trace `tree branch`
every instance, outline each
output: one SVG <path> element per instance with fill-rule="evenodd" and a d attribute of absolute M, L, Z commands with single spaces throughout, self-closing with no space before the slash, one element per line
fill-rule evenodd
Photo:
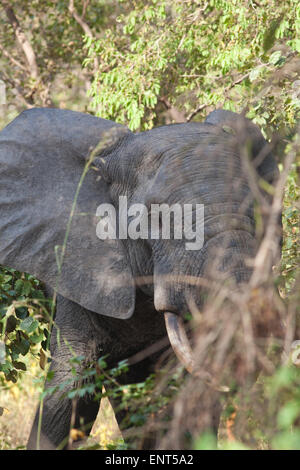
<path fill-rule="evenodd" d="M 236 85 L 240 83 L 249 76 L 250 72 L 247 73 L 239 77 L 224 89 L 224 95 L 226 98 L 228 91 L 229 91 Z M 206 104 L 202 104 L 189 114 L 189 115 L 186 119 L 187 122 L 190 122 L 194 116 L 198 114 L 200 112 L 207 107 L 211 105 L 210 103 Z"/>
<path fill-rule="evenodd" d="M 13 64 L 24 71 L 27 71 L 26 67 L 9 54 L 0 43 L 0 50 L 5 57 Z"/>
<path fill-rule="evenodd" d="M 14 80 L 13 80 L 9 77 L 2 71 L 0 73 L 0 79 L 1 79 L 5 82 L 11 85 L 11 86 L 16 92 L 18 96 L 22 101 L 27 108 L 31 108 L 33 107 L 33 103 L 32 101 L 30 102 L 25 98 L 22 92 L 23 90 L 19 84 Z"/>
<path fill-rule="evenodd" d="M 74 5 L 74 0 L 69 0 L 68 10 L 75 20 L 80 26 L 83 30 L 86 36 L 93 38 L 93 34 L 92 31 L 86 22 L 84 21 L 83 16 L 81 17 L 78 13 Z M 99 67 L 99 63 L 97 57 L 95 57 L 94 62 L 94 67 L 96 71 Z M 84 14 L 87 7 L 87 5 L 85 2 L 84 7 Z"/>
<path fill-rule="evenodd" d="M 74 5 L 74 0 L 70 0 L 68 8 L 70 13 L 78 24 L 80 25 L 86 35 L 90 37 L 93 37 L 92 31 L 88 25 L 78 13 Z"/>
<path fill-rule="evenodd" d="M 39 70 L 37 64 L 36 57 L 33 49 L 29 41 L 23 31 L 11 5 L 7 0 L 1 0 L 1 3 L 4 9 L 9 22 L 13 28 L 16 38 L 24 53 L 27 62 L 31 77 L 36 80 L 39 78 Z"/>
<path fill-rule="evenodd" d="M 254 268 L 252 276 L 250 280 L 250 286 L 254 288 L 266 282 L 271 271 L 272 265 L 276 263 L 276 259 L 278 255 L 278 247 L 281 234 L 279 233 L 278 226 L 278 218 L 282 209 L 282 201 L 287 178 L 292 165 L 298 154 L 300 148 L 299 129 L 299 125 L 296 134 L 297 138 L 288 154 L 285 157 L 284 166 L 276 185 L 273 200 L 270 211 L 268 226 L 266 230 L 265 234 L 254 261 Z"/>
<path fill-rule="evenodd" d="M 196 108 L 193 112 L 190 113 L 186 119 L 187 122 L 190 122 L 195 115 L 196 115 L 204 109 L 209 106 L 210 106 L 210 103 L 206 104 L 202 104 Z"/>

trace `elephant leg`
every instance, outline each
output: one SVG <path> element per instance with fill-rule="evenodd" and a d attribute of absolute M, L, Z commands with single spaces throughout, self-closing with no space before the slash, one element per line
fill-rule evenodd
<path fill-rule="evenodd" d="M 78 377 L 84 368 L 85 364 L 76 365 L 76 372 L 74 376 L 74 363 L 71 367 L 70 360 L 76 356 L 84 356 L 87 362 L 96 359 L 97 342 L 94 338 L 94 330 L 89 318 L 87 311 L 78 305 L 64 298 L 59 296 L 57 302 L 55 325 L 52 332 L 50 346 L 52 361 L 50 369 L 54 376 L 45 386 L 46 391 L 54 387 L 60 387 L 59 391 L 47 394 L 37 411 L 29 439 L 27 449 L 36 449 L 39 435 L 39 449 L 48 449 L 65 448 L 68 444 L 68 438 L 71 428 L 81 429 L 88 435 L 96 418 L 99 408 L 99 402 L 94 401 L 94 396 L 85 396 L 74 401 L 65 395 L 80 383 Z"/>
<path fill-rule="evenodd" d="M 37 412 L 33 424 L 28 442 L 27 449 L 32 450 L 36 449 L 45 450 L 65 449 L 68 447 L 69 435 L 71 427 L 76 429 L 82 429 L 85 435 L 89 435 L 99 410 L 99 402 L 95 402 L 92 398 L 79 399 L 78 401 L 72 401 L 66 398 L 58 398 L 56 402 L 53 400 L 45 399 L 42 409 L 41 431 L 39 433 L 40 407 Z M 81 444 L 85 441 L 81 439 L 76 444 Z M 55 410 L 51 406 L 56 403 Z M 73 423 L 73 415 L 75 419 Z"/>

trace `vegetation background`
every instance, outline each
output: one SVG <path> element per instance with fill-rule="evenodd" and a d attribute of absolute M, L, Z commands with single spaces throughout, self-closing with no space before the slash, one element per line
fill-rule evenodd
<path fill-rule="evenodd" d="M 280 169 L 284 168 L 285 156 L 290 151 L 295 153 L 285 185 L 283 222 L 284 234 L 282 258 L 276 272 L 282 302 L 295 331 L 299 320 L 299 234 L 299 122 L 300 100 L 300 6 L 298 0 L 136 0 L 132 1 L 114 0 L 0 0 L 0 125 L 1 129 L 24 109 L 39 106 L 52 106 L 87 112 L 122 123 L 137 131 L 172 122 L 202 121 L 211 110 L 222 107 L 238 112 L 243 112 L 259 126 L 268 140 L 276 141 L 276 152 Z M 48 319 L 45 301 L 39 282 L 29 275 L 0 267 L 0 325 L 2 333 L 0 352 L 0 448 L 17 448 L 25 445 L 47 362 L 47 337 Z M 224 447 L 277 448 L 300 448 L 300 414 L 299 371 L 281 363 L 263 384 L 263 403 L 268 403 L 264 413 L 273 419 L 263 423 L 259 420 L 249 396 L 248 430 L 236 437 L 232 436 L 230 420 L 225 421 Z M 105 412 L 108 416 L 105 424 L 94 428 L 97 442 L 104 446 L 115 442 L 116 426 L 106 404 Z M 210 448 L 216 446 L 209 436 L 199 437 L 194 448 Z M 151 385 L 143 384 L 142 391 L 132 390 L 133 396 L 149 400 Z M 145 422 L 140 414 L 134 413 L 137 427 Z M 151 411 L 146 405 L 145 415 Z"/>

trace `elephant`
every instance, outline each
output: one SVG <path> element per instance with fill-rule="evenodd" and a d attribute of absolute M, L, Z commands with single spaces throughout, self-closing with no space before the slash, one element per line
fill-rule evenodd
<path fill-rule="evenodd" d="M 205 121 L 166 125 L 135 133 L 120 124 L 85 113 L 53 108 L 34 108 L 23 112 L 0 132 L 0 209 L 1 213 L 0 264 L 34 275 L 44 283 L 47 293 L 57 292 L 55 324 L 66 341 L 59 344 L 56 333 L 51 335 L 51 369 L 55 374 L 50 386 L 66 383 L 71 377 L 69 361 L 73 353 L 95 360 L 105 354 L 110 367 L 169 337 L 174 352 L 190 372 L 194 367 L 190 346 L 183 327 L 183 316 L 190 310 L 191 300 L 199 309 L 204 301 L 206 288 L 192 283 L 191 279 L 230 281 L 233 290 L 249 281 L 252 269 L 247 260 L 254 257 L 259 243 L 254 213 L 255 199 L 249 180 L 249 164 L 254 176 L 274 185 L 278 177 L 278 168 L 270 145 L 264 138 L 259 128 L 244 116 L 222 109 L 211 112 Z M 120 217 L 120 197 L 126 197 L 128 205 L 139 204 L 149 210 L 162 204 L 198 205 L 203 207 L 203 238 L 201 248 L 186 250 L 186 237 L 122 237 L 120 219 L 110 222 L 110 217 L 97 217 L 98 206 L 113 207 Z M 39 449 L 56 449 L 68 437 L 72 413 L 72 403 L 65 393 L 62 398 L 55 392 L 44 399 Z M 84 425 L 88 435 L 100 407 L 93 396 L 85 396 L 76 403 L 74 428 Z M 130 367 L 120 381 L 125 384 L 143 381 L 154 369 L 161 352 L 156 351 Z M 28 444 L 29 449 L 36 449 L 39 410 L 33 425 Z M 108 229 L 110 223 L 117 232 L 117 236 L 98 237 L 97 230 Z M 122 413 L 116 412 L 117 421 L 121 422 Z M 128 225 L 134 219 L 131 214 L 127 220 Z M 163 221 L 158 218 L 159 230 Z"/>

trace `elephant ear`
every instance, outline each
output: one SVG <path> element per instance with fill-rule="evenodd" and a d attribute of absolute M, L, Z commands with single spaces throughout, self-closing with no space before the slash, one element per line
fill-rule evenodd
<path fill-rule="evenodd" d="M 73 217 L 70 215 L 76 192 L 84 170 L 89 152 L 115 128 L 126 129 L 115 123 L 86 114 L 58 109 L 37 108 L 23 112 L 0 133 L 0 212 L 1 216 L 0 237 L 0 263 L 20 271 L 28 272 L 57 290 L 62 295 L 90 310 L 104 315 L 125 319 L 133 314 L 135 292 L 134 281 L 124 247 L 121 241 L 112 239 L 100 240 L 96 234 L 97 219 L 96 214 L 97 207 L 103 203 L 112 204 L 107 186 L 100 173 L 91 167 L 87 172 L 80 187 Z"/>

